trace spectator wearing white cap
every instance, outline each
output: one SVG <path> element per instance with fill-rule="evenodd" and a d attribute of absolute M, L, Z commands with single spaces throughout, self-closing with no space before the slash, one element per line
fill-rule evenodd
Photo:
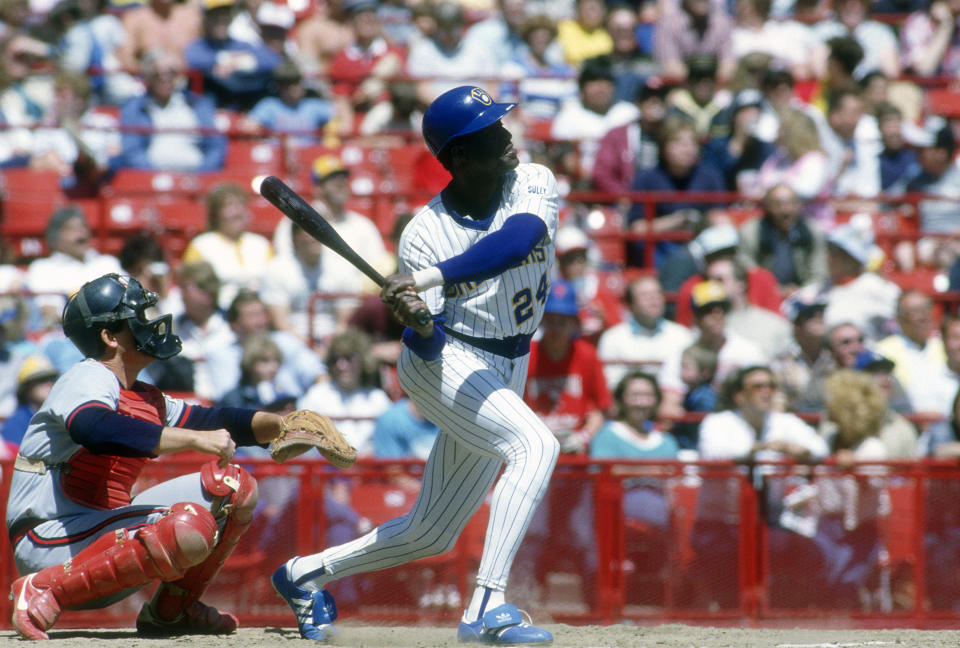
<path fill-rule="evenodd" d="M 288 37 L 295 24 L 295 15 L 292 9 L 286 4 L 275 3 L 270 0 L 242 0 L 229 25 L 228 32 L 230 38 L 256 46 L 266 45 L 280 54 L 291 56 L 296 53 L 296 46 L 293 40 L 288 41 Z"/>
<path fill-rule="evenodd" d="M 598 355 L 605 365 L 604 371 L 608 385 L 612 390 L 630 370 L 639 369 L 652 375 L 656 374 L 667 359 L 680 353 L 693 342 L 692 332 L 686 327 L 665 318 L 666 301 L 657 277 L 652 273 L 635 278 L 626 288 L 624 301 L 629 313 L 625 321 L 604 331 L 598 342 Z"/>
<path fill-rule="evenodd" d="M 674 320 L 685 326 L 692 326 L 694 319 L 690 304 L 693 287 L 705 278 L 703 274 L 706 264 L 718 258 L 736 258 L 738 254 L 739 236 L 733 224 L 725 223 L 704 229 L 683 249 L 679 258 L 669 257 L 661 273 L 661 283 L 666 291 L 676 290 L 678 292 Z M 747 262 L 747 299 L 750 304 L 779 313 L 781 299 L 776 278 L 767 268 L 752 267 Z"/>
<path fill-rule="evenodd" d="M 603 331 L 621 322 L 622 318 L 622 307 L 618 296 L 605 279 L 597 270 L 597 265 L 593 258 L 594 252 L 590 240 L 582 230 L 574 225 L 565 225 L 558 230 L 556 237 L 557 271 L 559 278 L 572 283 L 580 310 L 580 333 L 581 337 L 595 344 Z"/>
<path fill-rule="evenodd" d="M 891 330 L 900 288 L 892 282 L 867 269 L 876 252 L 872 227 L 857 220 L 837 227 L 829 235 L 827 241 L 827 264 L 829 277 L 825 280 L 805 286 L 790 296 L 788 300 L 800 299 L 806 302 L 819 298 L 826 302 L 825 321 L 828 327 L 841 322 L 849 321 L 856 325 L 873 341 L 886 336 Z"/>

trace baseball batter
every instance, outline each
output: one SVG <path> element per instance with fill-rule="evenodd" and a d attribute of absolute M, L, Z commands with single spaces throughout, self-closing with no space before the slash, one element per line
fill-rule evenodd
<path fill-rule="evenodd" d="M 401 384 L 423 415 L 442 428 L 426 464 L 421 493 L 407 516 L 391 520 L 358 539 L 311 556 L 294 557 L 274 573 L 273 585 L 294 609 L 302 637 L 324 640 L 330 636 L 337 609 L 325 585 L 345 575 L 382 569 L 451 550 L 459 534 L 494 486 L 490 516 L 475 592 L 458 628 L 459 640 L 498 644 L 540 644 L 552 641 L 552 634 L 525 621 L 519 610 L 504 597 L 511 564 L 551 476 L 560 449 L 552 433 L 522 400 L 531 338 L 540 321 L 549 291 L 559 197 L 554 176 L 545 166 L 519 163 L 510 135 L 499 120 L 516 105 L 496 103 L 483 89 L 464 85 L 438 96 L 425 113 L 422 130 L 429 149 L 453 176 L 449 185 L 417 214 L 404 231 L 399 246 L 400 273 L 388 277 L 380 296 L 407 325 L 398 370 Z M 413 324 L 413 313 L 427 305 L 434 319 L 423 327 Z"/>
<path fill-rule="evenodd" d="M 106 607 L 152 582 L 163 581 L 137 618 L 137 630 L 141 635 L 230 634 L 238 627 L 236 618 L 198 601 L 251 522 L 257 499 L 256 481 L 242 468 L 229 463 L 237 445 L 264 444 L 280 435 L 281 419 L 277 414 L 234 408 L 194 407 L 136 379 L 140 371 L 153 360 L 172 357 L 181 350 L 181 340 L 171 332 L 171 315 L 148 320 L 145 312 L 157 303 L 157 296 L 131 278 L 109 273 L 84 285 L 67 303 L 63 313 L 63 330 L 86 357 L 61 376 L 28 427 L 15 461 L 6 520 L 20 577 L 12 584 L 13 626 L 24 638 L 44 640 L 62 610 L 77 607 Z M 131 500 L 131 488 L 149 458 L 188 449 L 217 457 L 196 474 L 186 475 L 152 487 Z"/>

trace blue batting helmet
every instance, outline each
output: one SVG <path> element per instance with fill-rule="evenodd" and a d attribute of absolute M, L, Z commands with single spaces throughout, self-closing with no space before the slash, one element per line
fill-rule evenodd
<path fill-rule="evenodd" d="M 481 130 L 497 122 L 518 104 L 512 103 L 496 103 L 485 90 L 475 86 L 460 86 L 444 93 L 434 100 L 425 112 L 422 122 L 422 127 L 424 138 L 431 153 L 436 157 L 453 138 Z"/>

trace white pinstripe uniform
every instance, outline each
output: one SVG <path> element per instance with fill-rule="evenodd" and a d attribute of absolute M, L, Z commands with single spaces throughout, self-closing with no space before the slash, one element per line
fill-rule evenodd
<path fill-rule="evenodd" d="M 427 362 L 405 347 L 398 363 L 400 383 L 422 413 L 441 428 L 427 463 L 420 496 L 408 515 L 385 523 L 362 538 L 318 554 L 328 580 L 355 573 L 383 569 L 449 550 L 495 482 L 490 519 L 477 579 L 478 586 L 504 591 L 510 568 L 536 506 L 544 494 L 559 452 L 554 435 L 522 400 L 528 360 L 527 353 L 513 359 L 481 349 L 452 335 L 499 340 L 516 336 L 530 337 L 539 324 L 549 289 L 558 213 L 558 191 L 551 171 L 537 164 L 523 164 L 504 175 L 499 209 L 486 220 L 478 221 L 452 213 L 438 194 L 407 226 L 399 243 L 400 274 L 422 269 L 464 252 L 486 234 L 497 231 L 512 214 L 531 213 L 544 220 L 548 233 L 521 264 L 483 282 L 430 288 L 421 295 L 432 313 L 444 315 L 448 339 L 440 357 Z M 505 463 L 505 472 L 498 482 L 497 475 Z"/>

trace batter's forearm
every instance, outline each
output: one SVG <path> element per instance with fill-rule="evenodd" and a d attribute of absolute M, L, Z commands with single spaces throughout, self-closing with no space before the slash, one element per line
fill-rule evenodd
<path fill-rule="evenodd" d="M 529 213 L 514 214 L 506 220 L 502 228 L 482 238 L 464 252 L 438 263 L 434 266 L 413 273 L 416 288 L 418 292 L 438 285 L 459 283 L 469 281 L 482 281 L 500 274 L 523 261 L 547 233 L 546 223 L 537 216 Z"/>

